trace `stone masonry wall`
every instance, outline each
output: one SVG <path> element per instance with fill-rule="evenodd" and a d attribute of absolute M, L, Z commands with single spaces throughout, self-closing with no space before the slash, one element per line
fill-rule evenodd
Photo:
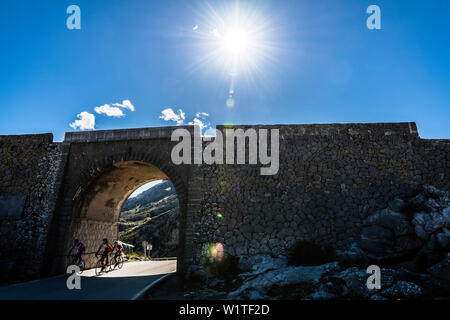
<path fill-rule="evenodd" d="M 73 238 L 81 239 L 85 245 L 87 249 L 84 259 L 87 268 L 91 268 L 95 267 L 97 262 L 99 258 L 95 256 L 95 253 L 98 249 L 100 243 L 101 245 L 103 237 L 111 240 L 109 241 L 115 241 L 118 237 L 118 223 L 104 222 L 86 219 L 74 221 L 70 229 L 69 234 L 73 235 Z"/>
<path fill-rule="evenodd" d="M 51 134 L 40 135 L 0 136 L 0 234 L 3 243 L 0 258 L 2 276 L 9 278 L 39 277 L 44 258 L 49 267 L 55 265 L 54 258 L 65 254 L 66 244 L 75 235 L 93 244 L 100 242 L 94 229 L 110 230 L 112 239 L 117 231 L 115 221 L 92 221 L 77 216 L 72 202 L 80 188 L 96 174 L 101 175 L 104 169 L 116 162 L 134 160 L 150 163 L 165 172 L 177 188 L 181 211 L 180 222 L 180 248 L 178 269 L 183 273 L 188 265 L 197 262 L 203 243 L 222 242 L 227 251 L 235 255 L 250 255 L 266 253 L 276 256 L 285 255 L 289 247 L 300 238 L 339 248 L 345 247 L 359 234 L 362 220 L 375 211 L 386 207 L 388 201 L 397 196 L 403 197 L 415 192 L 420 185 L 431 184 L 441 189 L 450 189 L 450 144 L 448 140 L 426 140 L 419 137 L 414 123 L 347 124 L 251 126 L 255 129 L 280 129 L 280 164 L 278 174 L 271 176 L 260 176 L 261 165 L 174 165 L 170 160 L 170 152 L 175 142 L 170 142 L 170 133 L 174 128 L 154 128 L 83 132 L 71 133 L 64 143 L 53 143 Z M 246 130 L 250 126 L 238 126 Z"/>
<path fill-rule="evenodd" d="M 302 125 L 296 126 L 252 126 L 252 128 L 280 128 L 280 165 L 278 174 L 271 176 L 260 176 L 260 165 L 224 165 L 202 166 L 199 173 L 203 179 L 198 185 L 204 187 L 199 219 L 193 228 L 202 236 L 194 240 L 196 259 L 203 243 L 223 242 L 226 251 L 234 255 L 251 255 L 258 254 L 285 255 L 290 247 L 298 240 L 310 240 L 320 244 L 343 248 L 359 235 L 362 220 L 371 213 L 386 206 L 388 201 L 394 197 L 412 194 L 418 185 L 431 184 L 439 188 L 449 189 L 450 163 L 450 141 L 432 141 L 420 139 L 414 123 L 395 124 Z M 239 126 L 234 128 L 250 128 Z M 217 127 L 223 131 L 224 127 Z"/>
<path fill-rule="evenodd" d="M 42 134 L 40 135 L 5 136 L 0 136 L 0 232 L 2 244 L 2 250 L 0 250 L 0 264 L 3 278 L 26 278 L 35 276 L 39 274 L 47 240 L 47 236 L 56 201 L 60 183 L 58 176 L 61 162 L 60 144 L 54 143 L 52 134 Z"/>

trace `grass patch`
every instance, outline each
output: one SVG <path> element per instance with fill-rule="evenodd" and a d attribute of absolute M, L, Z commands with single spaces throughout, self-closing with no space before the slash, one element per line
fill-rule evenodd
<path fill-rule="evenodd" d="M 140 251 L 136 251 L 136 252 L 127 253 L 126 256 L 129 259 L 138 258 L 136 257 L 143 258 L 147 258 L 147 257 L 144 253 Z"/>

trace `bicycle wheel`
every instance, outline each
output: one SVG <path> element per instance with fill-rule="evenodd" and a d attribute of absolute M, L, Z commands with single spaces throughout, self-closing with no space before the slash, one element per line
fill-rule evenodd
<path fill-rule="evenodd" d="M 111 258 L 108 258 L 108 264 L 107 264 L 105 269 L 109 271 L 112 271 L 114 269 L 114 265 L 112 263 L 113 258 L 109 257 Z"/>
<path fill-rule="evenodd" d="M 123 266 L 124 260 L 123 262 L 123 257 L 119 257 L 118 259 L 117 266 L 120 270 Z"/>
<path fill-rule="evenodd" d="M 80 262 L 79 266 L 80 268 L 80 275 L 85 269 L 85 262 L 83 258 Z"/>
<path fill-rule="evenodd" d="M 97 276 L 101 274 L 102 270 L 102 264 L 101 260 L 99 260 L 96 265 L 95 272 L 95 273 Z"/>
<path fill-rule="evenodd" d="M 115 257 L 113 258 L 111 258 L 110 263 L 110 270 L 114 270 L 115 269 L 117 265 L 117 261 Z"/>

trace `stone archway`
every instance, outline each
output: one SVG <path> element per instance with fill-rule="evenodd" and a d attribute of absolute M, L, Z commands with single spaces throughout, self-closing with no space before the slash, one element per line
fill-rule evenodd
<path fill-rule="evenodd" d="M 41 274 L 48 275 L 63 273 L 65 269 L 67 250 L 75 235 L 81 239 L 83 230 L 90 230 L 85 233 L 88 238 L 98 230 L 107 237 L 116 235 L 121 208 L 128 196 L 138 187 L 153 180 L 166 179 L 171 181 L 177 194 L 179 206 L 179 239 L 177 253 L 177 272 L 184 273 L 194 256 L 193 247 L 196 236 L 194 222 L 198 220 L 201 190 L 197 169 L 187 164 L 175 165 L 171 159 L 172 148 L 177 142 L 171 140 L 172 127 L 163 127 L 159 128 L 150 128 L 67 133 L 61 148 L 64 160 L 59 178 L 60 189 L 47 240 Z M 88 239 L 89 251 L 97 250 L 94 246 L 98 239 Z M 186 127 L 186 129 L 193 133 L 193 127 Z"/>
<path fill-rule="evenodd" d="M 118 223 L 122 207 L 129 196 L 133 192 L 139 187 L 149 182 L 157 180 L 170 180 L 170 178 L 159 168 L 149 163 L 141 161 L 129 160 L 115 163 L 103 169 L 101 173 L 96 175 L 83 189 L 83 191 L 78 191 L 74 199 L 73 212 L 65 246 L 67 251 L 75 238 L 79 239 L 86 245 L 88 253 L 96 251 L 103 238 L 107 238 L 112 241 L 118 239 Z M 96 260 L 94 254 L 87 254 L 86 261 L 89 268 L 95 265 Z"/>

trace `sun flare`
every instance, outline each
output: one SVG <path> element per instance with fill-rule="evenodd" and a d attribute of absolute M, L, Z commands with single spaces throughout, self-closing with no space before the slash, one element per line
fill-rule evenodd
<path fill-rule="evenodd" d="M 235 104 L 234 96 L 236 91 L 235 84 L 243 84 L 242 79 L 249 83 L 261 85 L 268 76 L 267 74 L 270 69 L 270 63 L 274 63 L 275 52 L 277 48 L 276 41 L 277 35 L 274 21 L 259 7 L 244 5 L 236 1 L 232 6 L 230 4 L 215 8 L 208 6 L 201 14 L 191 32 L 197 40 L 198 57 L 193 68 L 202 69 L 206 72 L 211 72 L 216 76 L 229 78 L 230 84 L 228 95 L 225 104 L 227 108 L 234 108 Z"/>
<path fill-rule="evenodd" d="M 222 47 L 225 53 L 231 56 L 232 58 L 237 59 L 243 56 L 248 53 L 251 47 L 250 45 L 251 39 L 248 33 L 244 28 L 234 27 L 229 30 L 227 30 L 223 37 L 221 41 Z"/>
<path fill-rule="evenodd" d="M 273 46 L 269 44 L 271 31 L 270 20 L 254 7 L 243 7 L 236 3 L 233 5 L 215 9 L 208 7 L 203 14 L 198 25 L 196 25 L 192 30 L 202 42 L 203 59 L 199 63 L 213 63 L 220 67 L 228 75 L 235 76 L 243 74 L 253 77 L 253 74 L 262 70 L 263 66 L 271 55 Z"/>

